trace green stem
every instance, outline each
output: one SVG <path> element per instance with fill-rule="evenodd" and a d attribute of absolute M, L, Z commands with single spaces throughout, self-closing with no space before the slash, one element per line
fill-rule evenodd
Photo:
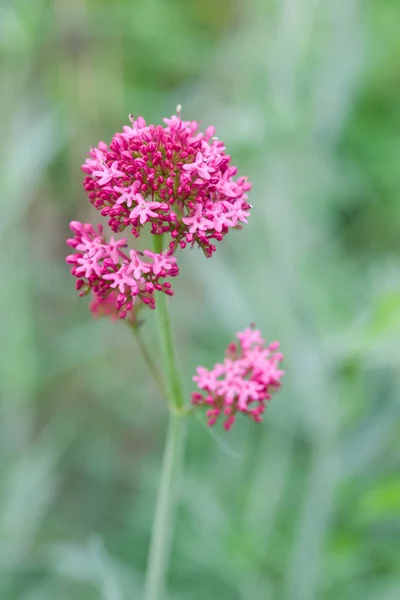
<path fill-rule="evenodd" d="M 168 570 L 171 546 L 174 517 L 175 501 L 183 464 L 185 421 L 184 401 L 178 372 L 172 335 L 170 319 L 167 303 L 167 296 L 163 293 L 159 293 L 157 300 L 158 329 L 163 352 L 170 407 L 169 420 L 160 481 L 158 489 L 155 512 L 153 521 L 149 554 L 145 585 L 144 600 L 161 600 L 164 593 L 166 576 Z M 155 236 L 154 250 L 158 253 L 162 252 L 162 236 Z"/>
<path fill-rule="evenodd" d="M 167 302 L 169 297 L 164 293 L 159 293 L 157 300 L 157 307 L 156 312 L 158 320 L 158 327 L 163 354 L 169 395 L 168 395 L 171 405 L 179 412 L 184 407 L 184 400 L 179 379 L 179 375 L 175 355 L 175 350 L 172 335 L 169 311 Z M 155 252 L 162 253 L 163 235 L 156 235 L 154 245 Z"/>
<path fill-rule="evenodd" d="M 166 442 L 153 522 L 145 585 L 144 600 L 160 600 L 163 596 L 170 555 L 172 537 L 174 508 L 177 488 L 182 470 L 183 456 L 184 428 L 186 424 L 182 415 L 170 413 Z"/>
<path fill-rule="evenodd" d="M 143 358 L 147 365 L 157 384 L 162 395 L 167 399 L 168 397 L 168 393 L 164 383 L 163 378 L 156 364 L 153 359 L 149 350 L 140 333 L 139 326 L 135 325 L 130 325 L 136 339 L 137 343 Z"/>

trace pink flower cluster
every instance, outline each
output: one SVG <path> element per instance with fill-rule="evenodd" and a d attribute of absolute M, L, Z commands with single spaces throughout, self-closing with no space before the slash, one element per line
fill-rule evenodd
<path fill-rule="evenodd" d="M 154 291 L 161 291 L 169 295 L 173 294 L 170 283 L 164 280 L 168 277 L 175 277 L 178 273 L 178 268 L 174 257 L 156 253 L 146 250 L 142 253 L 132 249 L 127 254 L 122 250 L 127 247 L 127 239 L 114 240 L 112 236 L 108 242 L 103 235 L 102 228 L 100 224 L 96 232 L 91 225 L 74 221 L 69 224 L 71 229 L 75 234 L 73 238 L 67 240 L 68 245 L 75 249 L 75 253 L 68 256 L 65 261 L 72 266 L 71 272 L 78 279 L 76 287 L 83 296 L 91 291 L 99 298 L 104 299 L 112 294 L 115 301 L 115 307 L 122 319 L 132 310 L 135 302 L 139 300 L 151 308 L 155 308 Z"/>
<path fill-rule="evenodd" d="M 229 431 L 235 420 L 238 412 L 245 414 L 255 421 L 260 422 L 272 393 L 280 388 L 280 381 L 284 373 L 279 367 L 284 356 L 278 351 L 279 342 L 273 342 L 265 347 L 265 342 L 259 330 L 250 327 L 236 334 L 240 343 L 233 343 L 228 346 L 225 359 L 222 363 L 217 363 L 211 371 L 203 367 L 197 367 L 197 374 L 193 378 L 201 392 L 192 393 L 192 404 L 197 405 L 203 405 L 207 407 L 208 426 L 214 425 L 221 413 L 226 417 L 224 425 L 225 429 Z"/>
<path fill-rule="evenodd" d="M 135 120 L 130 116 L 131 126 L 125 126 L 122 132 L 115 134 L 109 146 L 102 142 L 90 151 L 90 156 L 82 167 L 86 175 L 84 186 L 91 203 L 107 218 L 110 227 L 114 233 L 121 232 L 128 227 L 137 238 L 142 228 L 149 222 L 152 234 L 166 234 L 169 238 L 169 252 L 173 253 L 178 246 L 199 245 L 208 257 L 215 251 L 214 240 L 220 241 L 232 227 L 237 227 L 247 222 L 250 206 L 247 201 L 247 192 L 251 187 L 245 177 L 235 178 L 238 169 L 230 164 L 231 158 L 226 154 L 224 144 L 214 137 L 214 128 L 210 127 L 203 133 L 198 131 L 198 124 L 193 121 L 182 121 L 177 107 L 178 114 L 164 120 L 165 126 L 148 125 L 141 116 Z"/>
<path fill-rule="evenodd" d="M 132 318 L 138 307 L 144 304 L 155 308 L 154 291 L 161 291 L 172 296 L 171 283 L 165 279 L 178 275 L 176 259 L 172 256 L 177 248 L 198 244 L 209 257 L 215 250 L 214 240 L 221 240 L 230 228 L 246 223 L 250 207 L 246 193 L 251 187 L 244 176 L 236 179 L 237 168 L 231 165 L 223 143 L 213 136 L 214 128 L 210 127 L 203 133 L 198 131 L 197 122 L 182 121 L 177 107 L 178 114 L 164 120 L 165 126 L 147 125 L 143 118 L 131 119 L 131 126 L 125 126 L 122 132 L 115 134 L 109 146 L 102 142 L 92 149 L 82 168 L 85 173 L 84 187 L 92 204 L 106 217 L 113 233 L 120 233 L 128 227 L 136 238 L 147 223 L 153 235 L 164 235 L 168 245 L 160 255 L 146 250 L 142 253 L 132 249 L 126 254 L 127 240 L 111 237 L 107 243 L 101 226 L 95 231 L 91 225 L 73 221 L 70 225 L 75 237 L 67 241 L 76 253 L 67 257 L 72 274 L 78 278 L 77 287 L 83 295 L 92 291 L 94 299 L 91 305 L 93 314 L 107 314 L 111 317 L 117 312 L 121 318 Z"/>

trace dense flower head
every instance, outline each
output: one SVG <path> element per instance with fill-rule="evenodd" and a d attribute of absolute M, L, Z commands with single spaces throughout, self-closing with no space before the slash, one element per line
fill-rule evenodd
<path fill-rule="evenodd" d="M 152 234 L 167 233 L 169 240 L 169 253 L 173 253 L 177 247 L 184 247 L 188 244 L 198 244 L 209 257 L 216 250 L 213 241 L 220 241 L 231 227 L 238 227 L 247 222 L 250 206 L 247 201 L 247 192 L 251 187 L 245 177 L 236 178 L 237 168 L 231 165 L 231 157 L 226 154 L 224 144 L 214 136 L 214 127 L 208 127 L 204 133 L 198 131 L 198 124 L 194 121 L 183 121 L 180 116 L 180 107 L 177 107 L 177 115 L 164 119 L 164 126 L 147 125 L 142 116 L 135 119 L 131 116 L 131 126 L 125 126 L 122 132 L 115 134 L 110 144 L 100 142 L 96 148 L 92 148 L 82 168 L 85 173 L 84 187 L 92 204 L 108 219 L 109 225 L 114 233 L 121 232 L 127 228 L 137 237 L 148 222 Z"/>
<path fill-rule="evenodd" d="M 175 277 L 178 273 L 178 268 L 174 257 L 145 250 L 141 252 L 131 249 L 128 254 L 124 250 L 128 245 L 126 239 L 115 240 L 113 236 L 107 241 L 103 233 L 102 225 L 98 225 L 97 231 L 89 224 L 72 221 L 69 226 L 74 233 L 74 237 L 67 240 L 68 245 L 75 249 L 75 253 L 68 256 L 65 261 L 72 266 L 71 272 L 77 279 L 76 288 L 80 291 L 80 295 L 85 295 L 91 292 L 100 299 L 109 298 L 109 302 L 115 303 L 115 308 L 122 319 L 131 314 L 133 305 L 139 301 L 155 309 L 155 291 L 160 291 L 169 295 L 173 294 L 170 282 L 164 280 L 169 277 Z"/>
<path fill-rule="evenodd" d="M 236 334 L 239 343 L 229 343 L 224 361 L 215 365 L 211 370 L 201 367 L 197 367 L 197 373 L 193 378 L 201 392 L 193 392 L 192 397 L 192 404 L 207 406 L 208 425 L 213 425 L 222 413 L 225 417 L 224 428 L 229 431 L 235 420 L 237 413 L 243 413 L 255 421 L 260 422 L 272 393 L 278 389 L 284 372 L 279 368 L 284 355 L 277 351 L 280 343 L 273 342 L 266 346 L 260 331 L 252 326 Z"/>

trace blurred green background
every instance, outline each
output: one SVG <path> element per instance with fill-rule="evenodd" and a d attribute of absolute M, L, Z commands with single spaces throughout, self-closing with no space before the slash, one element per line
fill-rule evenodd
<path fill-rule="evenodd" d="M 1 93 L 0 341 L 0 600 L 124 600 L 140 598 L 166 423 L 166 410 L 127 329 L 120 323 L 92 320 L 85 299 L 78 299 L 65 259 L 69 220 L 94 218 L 83 190 L 80 167 L 90 146 L 120 130 L 131 112 L 156 123 L 183 104 L 183 117 L 200 121 L 202 128 L 214 123 L 239 169 L 253 181 L 251 223 L 241 232 L 231 232 L 210 261 L 195 251 L 180 254 L 181 272 L 171 306 L 187 396 L 193 388 L 190 380 L 197 364 L 213 365 L 238 330 L 254 320 L 269 339 L 281 339 L 287 375 L 261 426 L 240 419 L 228 435 L 218 426 L 211 432 L 196 419 L 191 423 L 169 580 L 169 600 L 281 600 L 397 600 L 400 596 L 400 482 L 399 478 L 400 302 L 400 3 L 396 0 L 137 0 L 1 0 L 0 7 Z M 153 314 L 149 311 L 143 332 L 159 357 Z"/>

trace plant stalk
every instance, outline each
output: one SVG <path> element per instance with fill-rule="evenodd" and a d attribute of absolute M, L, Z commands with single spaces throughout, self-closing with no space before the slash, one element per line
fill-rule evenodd
<path fill-rule="evenodd" d="M 135 325 L 131 325 L 131 329 L 136 339 L 138 346 L 143 358 L 155 380 L 158 386 L 159 390 L 166 399 L 168 399 L 168 392 L 164 383 L 162 375 L 159 370 L 149 350 L 140 333 L 139 326 Z"/>
<path fill-rule="evenodd" d="M 163 293 L 159 293 L 157 300 L 158 329 L 163 353 L 169 404 L 170 410 L 167 434 L 153 522 L 144 593 L 144 600 L 161 600 L 164 594 L 166 577 L 168 571 L 173 529 L 176 497 L 182 470 L 185 432 L 186 427 L 184 407 L 184 402 L 175 355 L 170 318 L 167 303 L 167 296 Z M 155 236 L 154 250 L 158 253 L 162 252 L 162 236 Z"/>
<path fill-rule="evenodd" d="M 144 600 L 162 600 L 165 588 L 165 584 L 169 563 L 173 526 L 176 494 L 182 469 L 183 459 L 183 445 L 186 422 L 182 415 L 170 412 L 166 442 L 153 522 L 146 577 Z"/>
<path fill-rule="evenodd" d="M 184 399 L 182 393 L 173 340 L 171 327 L 171 323 L 167 301 L 169 297 L 164 293 L 158 293 L 156 313 L 158 320 L 158 327 L 163 356 L 169 396 L 169 401 L 172 407 L 178 412 L 184 407 Z M 163 235 L 156 235 L 154 245 L 155 252 L 162 253 Z"/>

